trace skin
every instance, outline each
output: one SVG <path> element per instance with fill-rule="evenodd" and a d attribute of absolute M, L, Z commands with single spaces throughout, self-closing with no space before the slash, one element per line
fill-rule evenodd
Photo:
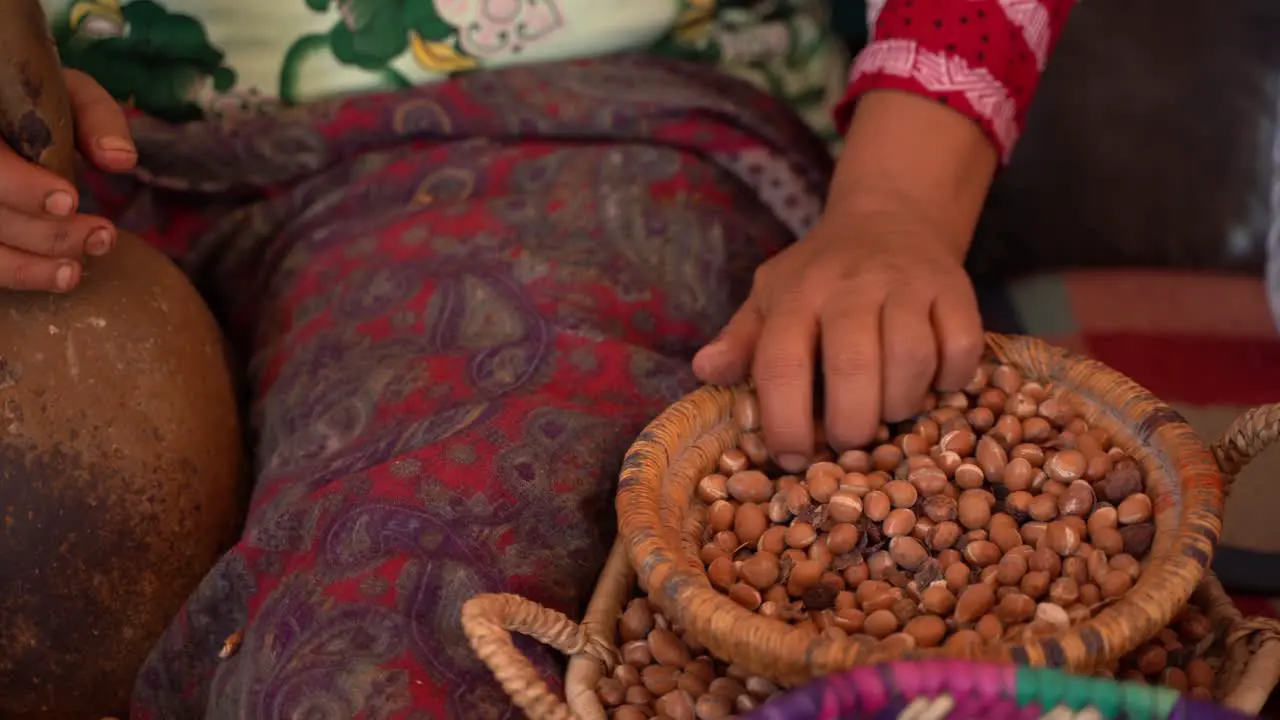
<path fill-rule="evenodd" d="M 79 196 L 75 187 L 62 177 L 24 160 L 0 142 L 0 289 L 68 292 L 82 280 L 82 257 L 105 255 L 115 246 L 116 228 L 104 218 L 78 213 Z M 88 76 L 77 71 L 65 70 L 64 75 L 75 121 L 78 150 L 99 168 L 111 172 L 126 172 L 136 165 L 137 152 L 131 139 L 123 111 L 107 92 Z"/>
<path fill-rule="evenodd" d="M 758 268 L 750 295 L 719 336 L 695 355 L 693 369 L 703 382 L 729 385 L 752 375 L 760 399 L 763 436 L 778 465 L 791 472 L 801 471 L 815 447 L 815 407 L 822 407 L 826 440 L 839 451 L 870 443 L 882 419 L 894 423 L 918 412 L 929 389 L 961 389 L 975 373 L 984 346 L 975 293 L 962 264 L 999 160 L 995 148 L 973 121 L 935 100 L 888 90 L 869 93 L 858 103 L 836 171 L 824 215 L 812 232 Z M 817 386 L 824 388 L 824 397 L 814 398 Z"/>

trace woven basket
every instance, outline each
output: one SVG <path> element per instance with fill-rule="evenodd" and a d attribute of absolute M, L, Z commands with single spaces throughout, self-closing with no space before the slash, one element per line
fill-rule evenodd
<path fill-rule="evenodd" d="M 1019 369 L 1028 379 L 1053 384 L 1070 396 L 1090 425 L 1104 428 L 1142 467 L 1156 510 L 1156 535 L 1150 559 L 1131 593 L 1089 620 L 1058 635 L 1025 644 L 985 648 L 983 659 L 1065 667 L 1083 673 L 1105 666 L 1157 634 L 1183 606 L 1203 577 L 1219 533 L 1225 482 L 1280 433 L 1280 405 L 1257 409 L 1240 417 L 1211 453 L 1179 415 L 1133 382 L 1105 366 L 1029 338 L 988 335 L 988 343 L 995 358 Z M 740 433 L 731 420 L 732 389 L 701 388 L 669 408 L 643 431 L 624 460 L 618 499 L 621 545 L 653 602 L 715 656 L 788 685 L 848 668 L 891 659 L 873 642 L 817 640 L 781 622 L 747 611 L 711 587 L 696 553 L 701 528 L 689 512 L 696 483 L 713 466 L 721 452 L 736 445 Z M 533 717 L 571 717 L 511 646 L 507 629 L 532 635 L 566 652 L 611 663 L 617 654 L 610 643 L 617 612 L 629 594 L 628 567 L 620 564 L 616 548 L 582 629 L 562 615 L 511 596 L 479 596 L 464 607 L 463 623 L 473 646 L 516 700 Z M 1280 635 L 1271 623 L 1243 621 L 1211 578 L 1202 589 L 1230 638 L 1223 671 L 1239 670 L 1240 687 L 1272 687 L 1280 673 Z M 574 708 L 583 717 L 604 717 L 582 698 L 595 698 L 585 669 L 569 687 Z"/>
<path fill-rule="evenodd" d="M 492 671 L 512 700 L 532 720 L 606 720 L 607 713 L 594 688 L 619 660 L 615 645 L 617 620 L 636 589 L 636 577 L 629 564 L 622 541 L 613 546 L 581 625 L 562 614 L 512 594 L 488 594 L 476 596 L 463 605 L 462 624 L 473 649 Z M 1206 575 L 1195 593 L 1195 602 L 1205 608 L 1213 624 L 1215 641 L 1207 657 L 1218 668 L 1215 698 L 1224 706 L 1250 716 L 1257 715 L 1280 680 L 1280 620 L 1243 617 L 1212 573 Z M 512 643 L 511 631 L 527 635 L 559 650 L 569 657 L 565 681 L 565 701 L 553 694 L 531 664 Z M 1271 409 L 1273 419 L 1280 419 L 1280 405 Z M 965 666 L 950 666 L 953 675 Z"/>

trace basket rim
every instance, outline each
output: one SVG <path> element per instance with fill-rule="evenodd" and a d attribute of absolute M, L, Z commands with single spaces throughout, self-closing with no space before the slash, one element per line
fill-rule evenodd
<path fill-rule="evenodd" d="M 987 333 L 987 344 L 998 360 L 1018 367 L 1031 380 L 1055 383 L 1096 413 L 1110 414 L 1140 449 L 1155 451 L 1153 457 L 1136 457 L 1149 483 L 1151 473 L 1166 470 L 1176 506 L 1176 534 L 1154 547 L 1137 582 L 1126 594 L 1088 620 L 1052 636 L 962 652 L 944 648 L 912 652 L 914 656 L 954 656 L 1058 667 L 1084 673 L 1133 649 L 1163 628 L 1188 600 L 1207 570 L 1220 533 L 1224 498 L 1223 477 L 1208 448 L 1180 414 L 1123 374 L 1093 359 L 1082 357 L 1034 338 Z M 669 614 L 717 655 L 762 674 L 771 673 L 790 684 L 810 677 L 890 658 L 874 642 L 813 638 L 779 620 L 765 618 L 738 605 L 711 586 L 703 566 L 689 562 L 683 547 L 656 524 L 666 503 L 658 489 L 675 457 L 670 451 L 684 440 L 706 436 L 708 428 L 698 429 L 699 420 L 726 423 L 732 402 L 732 388 L 703 385 L 667 408 L 642 431 L 624 457 L 616 502 L 620 534 L 639 579 Z M 768 658 L 752 657 L 760 646 L 769 648 Z"/>

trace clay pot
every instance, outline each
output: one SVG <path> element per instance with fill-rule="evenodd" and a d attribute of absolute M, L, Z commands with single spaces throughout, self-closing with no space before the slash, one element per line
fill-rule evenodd
<path fill-rule="evenodd" d="M 185 276 L 162 255 L 134 237 L 121 232 L 116 249 L 106 257 L 89 261 L 82 285 L 67 296 L 0 292 L 0 619 L 0 718 L 97 718 L 111 713 L 124 716 L 138 667 L 189 594 L 235 535 L 242 475 L 242 444 L 234 393 L 217 324 Z M 37 0 L 10 0 L 0 11 L 0 129 L 15 148 L 52 169 L 70 174 L 70 122 L 57 65 Z"/>

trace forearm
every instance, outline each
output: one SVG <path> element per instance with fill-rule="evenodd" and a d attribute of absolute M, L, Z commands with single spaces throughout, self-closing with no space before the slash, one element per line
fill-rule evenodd
<path fill-rule="evenodd" d="M 999 159 L 995 147 L 978 125 L 969 118 L 933 100 L 910 93 L 890 90 L 868 92 L 861 100 L 851 122 L 829 194 L 827 211 L 836 215 L 861 214 L 879 207 L 895 207 L 902 199 L 936 213 L 932 224 L 955 231 L 939 238 L 962 256 L 967 250 Z"/>

